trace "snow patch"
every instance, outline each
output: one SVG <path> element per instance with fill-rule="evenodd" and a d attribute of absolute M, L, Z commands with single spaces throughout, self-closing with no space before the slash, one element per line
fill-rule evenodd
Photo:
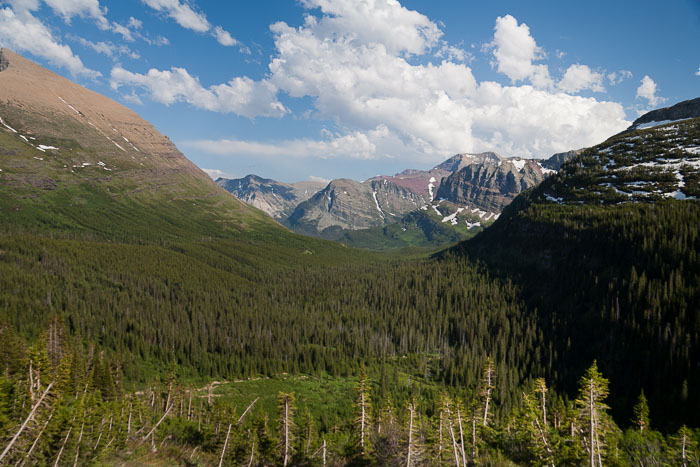
<path fill-rule="evenodd" d="M 36 148 L 42 151 L 49 150 L 58 150 L 59 148 L 53 146 L 39 145 Z"/>
<path fill-rule="evenodd" d="M 555 170 L 544 167 L 542 165 L 540 162 L 537 162 L 537 164 L 544 176 L 545 175 L 550 175 L 556 173 L 558 172 Z"/>
<path fill-rule="evenodd" d="M 383 218 L 384 217 L 385 217 L 383 212 L 382 209 L 381 209 L 377 199 L 377 195 L 376 191 L 374 192 L 373 193 L 373 199 L 374 199 L 377 210 L 379 211 Z"/>
<path fill-rule="evenodd" d="M 21 138 L 26 142 L 28 143 L 29 142 L 27 138 L 23 135 L 19 135 L 20 137 Z"/>
<path fill-rule="evenodd" d="M 59 97 L 58 97 L 62 102 L 75 112 L 75 113 L 80 115 L 80 112 L 77 110 L 71 105 L 66 102 L 63 98 Z"/>
<path fill-rule="evenodd" d="M 523 170 L 525 166 L 527 161 L 523 159 L 510 159 L 509 162 L 510 162 L 515 166 L 518 171 L 522 171 Z"/>
<path fill-rule="evenodd" d="M 642 124 L 636 127 L 636 130 L 653 128 L 658 126 L 689 120 L 689 118 L 683 118 L 685 119 L 671 120 L 655 121 Z"/>
<path fill-rule="evenodd" d="M 6 128 L 14 133 L 18 133 L 17 131 L 5 123 L 1 117 L 0 118 L 0 124 L 1 124 L 6 127 Z"/>
<path fill-rule="evenodd" d="M 545 194 L 545 197 L 548 201 L 553 202 L 558 204 L 562 204 L 564 200 L 562 199 L 564 198 L 556 198 L 548 194 Z"/>

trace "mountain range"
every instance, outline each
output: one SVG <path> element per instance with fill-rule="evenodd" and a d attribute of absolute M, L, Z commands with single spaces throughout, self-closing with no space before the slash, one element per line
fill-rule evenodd
<path fill-rule="evenodd" d="M 296 232 L 331 239 L 358 246 L 365 243 L 355 241 L 358 237 L 385 236 L 388 228 L 396 233 L 397 238 L 413 235 L 409 230 L 420 232 L 422 240 L 416 243 L 437 245 L 469 237 L 497 218 L 502 210 L 520 193 L 539 184 L 547 176 L 556 172 L 564 161 L 576 155 L 581 151 L 571 151 L 566 153 L 556 154 L 546 160 L 506 158 L 492 152 L 476 154 L 457 154 L 429 170 L 408 169 L 393 176 L 378 176 L 362 181 L 336 179 L 326 185 L 316 182 L 303 182 L 288 184 L 251 175 L 238 179 L 219 178 L 216 182 L 239 199 L 261 209 Z M 433 235 L 436 230 L 445 230 L 445 226 L 453 235 Z M 406 246 L 406 242 L 397 241 L 393 245 Z M 367 230 L 361 234 L 352 233 L 359 230 Z"/>
<path fill-rule="evenodd" d="M 680 465 L 674 446 L 696 455 L 697 432 L 681 426 L 700 424 L 700 119 L 694 115 L 698 99 L 666 109 L 597 145 L 541 161 L 501 157 L 492 153 L 457 155 L 428 171 L 411 170 L 361 181 L 341 179 L 322 185 L 286 184 L 250 177 L 230 187 L 252 195 L 245 204 L 211 180 L 150 124 L 116 102 L 77 85 L 3 48 L 0 52 L 0 346 L 0 427 L 7 463 L 47 463 L 94 464 L 246 464 L 279 465 L 277 428 L 278 400 L 298 403 L 295 432 L 309 449 L 299 448 L 293 463 L 319 465 L 318 449 L 327 448 L 337 465 L 405 464 L 405 439 L 419 432 L 427 452 L 440 452 L 439 427 L 455 428 L 468 419 L 474 464 L 581 465 L 587 463 L 588 427 L 599 422 L 600 465 Z M 453 244 L 446 250 L 368 251 L 294 233 L 252 204 L 259 202 L 290 227 L 369 246 L 416 245 L 428 238 Z M 358 446 L 356 400 L 373 400 L 373 425 L 367 457 Z M 599 385 L 597 415 L 585 415 L 593 383 Z M 468 225 L 465 213 L 482 227 Z M 414 413 L 422 429 L 413 431 Z"/>

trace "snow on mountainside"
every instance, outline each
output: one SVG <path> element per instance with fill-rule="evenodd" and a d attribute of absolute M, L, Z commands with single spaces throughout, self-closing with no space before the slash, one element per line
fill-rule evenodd
<path fill-rule="evenodd" d="M 657 126 L 682 120 L 700 117 L 700 97 L 695 99 L 684 101 L 669 107 L 654 110 L 643 115 L 633 122 L 633 124 L 625 131 L 631 131 L 639 129 L 651 128 Z"/>
<path fill-rule="evenodd" d="M 580 156 L 564 166 L 558 175 L 551 178 L 538 192 L 544 201 L 561 204 L 588 203 L 611 204 L 630 202 L 651 202 L 671 198 L 679 200 L 692 200 L 700 197 L 700 118 L 690 118 L 645 129 L 625 132 L 583 152 Z"/>
<path fill-rule="evenodd" d="M 546 177 L 556 172 L 564 161 L 574 156 L 580 151 L 557 154 L 546 160 L 518 158 L 505 158 L 493 152 L 474 154 L 457 154 L 428 171 L 409 169 L 392 176 L 380 175 L 361 182 L 347 179 L 338 179 L 325 186 L 319 185 L 301 195 L 297 186 L 260 178 L 253 175 L 234 180 L 218 179 L 218 183 L 241 200 L 263 210 L 298 232 L 317 235 L 330 228 L 326 235 L 339 230 L 359 230 L 399 223 L 405 224 L 403 217 L 417 210 L 435 212 L 439 222 L 453 226 L 465 226 L 469 229 L 489 224 L 499 217 L 501 211 L 517 194 L 538 184 Z"/>

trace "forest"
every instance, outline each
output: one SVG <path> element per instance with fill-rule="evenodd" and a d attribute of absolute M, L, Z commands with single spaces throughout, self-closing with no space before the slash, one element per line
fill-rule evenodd
<path fill-rule="evenodd" d="M 420 368 L 420 363 L 387 358 L 372 366 L 359 365 L 354 373 L 340 378 L 318 376 L 263 379 L 236 394 L 224 388 L 237 384 L 213 381 L 201 388 L 181 377 L 181 368 L 173 363 L 161 377 L 150 380 L 138 391 L 128 390 L 119 362 L 98 346 L 85 347 L 69 335 L 59 317 L 54 316 L 35 344 L 28 344 L 6 325 L 1 326 L 3 374 L 0 378 L 0 430 L 7 434 L 0 456 L 0 464 L 7 465 L 143 465 L 435 465 L 700 465 L 700 431 L 683 426 L 665 435 L 655 430 L 653 416 L 643 391 L 638 396 L 630 419 L 623 430 L 611 417 L 607 403 L 611 383 L 594 360 L 580 377 L 573 398 L 558 396 L 541 377 L 509 390 L 519 393 L 518 402 L 508 407 L 502 401 L 503 387 L 510 385 L 493 359 L 486 356 L 469 387 L 436 385 Z M 319 389 L 331 397 L 318 401 Z"/>

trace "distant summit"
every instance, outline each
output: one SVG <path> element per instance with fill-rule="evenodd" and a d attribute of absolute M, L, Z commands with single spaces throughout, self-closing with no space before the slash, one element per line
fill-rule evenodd
<path fill-rule="evenodd" d="M 631 126 L 625 131 L 631 131 L 639 129 L 649 128 L 676 121 L 681 120 L 700 117 L 700 97 L 695 99 L 684 101 L 668 107 L 657 109 L 647 113 L 635 120 Z"/>

